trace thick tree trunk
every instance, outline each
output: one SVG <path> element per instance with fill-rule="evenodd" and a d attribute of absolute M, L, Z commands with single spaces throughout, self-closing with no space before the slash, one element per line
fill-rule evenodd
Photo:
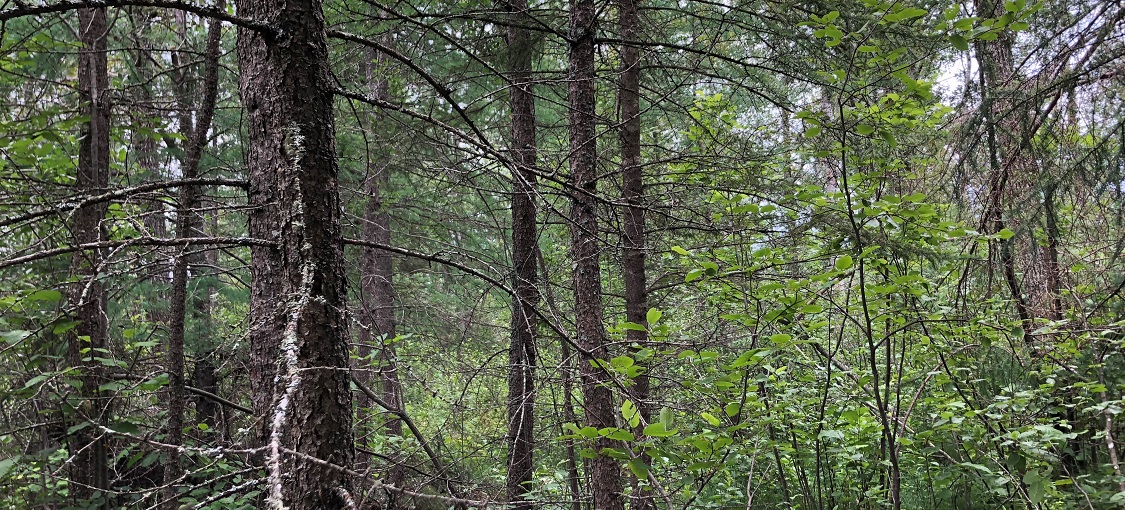
<path fill-rule="evenodd" d="M 595 65 L 594 42 L 597 26 L 597 14 L 593 0 L 571 0 L 569 26 L 570 49 L 568 95 L 570 109 L 569 118 L 571 188 L 571 250 L 574 261 L 573 286 L 577 344 L 583 349 L 579 362 L 587 424 L 598 429 L 615 426 L 615 408 L 611 391 L 607 385 L 611 379 L 605 371 L 594 364 L 594 358 L 608 359 L 604 326 L 600 268 L 596 188 L 597 180 Z M 600 455 L 592 459 L 591 488 L 594 508 L 598 510 L 620 510 L 624 508 L 620 467 L 615 459 Z M 599 437 L 595 446 L 596 451 L 613 446 L 613 441 Z"/>
<path fill-rule="evenodd" d="M 78 324 L 68 337 L 68 356 L 71 366 L 82 368 L 81 387 L 77 390 L 81 398 L 74 417 L 75 426 L 86 423 L 85 427 L 74 432 L 70 439 L 70 452 L 74 457 L 71 465 L 69 493 L 73 501 L 79 502 L 101 497 L 98 507 L 109 507 L 110 501 L 102 491 L 109 488 L 106 446 L 101 431 L 91 424 L 105 424 L 109 412 L 108 399 L 98 388 L 103 382 L 103 369 L 93 358 L 108 356 L 102 350 L 108 347 L 108 331 L 105 290 L 97 277 L 103 257 L 97 249 L 76 253 L 72 261 L 72 272 L 78 279 L 69 297 Z M 105 8 L 79 10 L 79 35 L 82 46 L 78 59 L 78 90 L 83 113 L 89 120 L 83 124 L 80 141 L 76 185 L 78 191 L 92 194 L 105 192 L 109 183 L 109 120 L 110 104 L 107 59 L 107 17 Z M 98 242 L 106 239 L 102 222 L 109 206 L 105 202 L 79 208 L 74 214 L 73 239 L 75 244 Z"/>
<path fill-rule="evenodd" d="M 346 507 L 351 500 L 351 480 L 339 470 L 325 465 L 350 466 L 353 458 L 342 242 L 331 79 L 322 6 L 320 0 L 239 0 L 236 7 L 241 16 L 270 24 L 276 31 L 267 35 L 240 27 L 237 48 L 241 76 L 240 85 L 248 135 L 247 163 L 251 184 L 251 233 L 256 237 L 278 241 L 277 248 L 252 252 L 252 345 L 255 411 L 264 411 L 268 434 L 264 463 L 268 473 L 267 508 L 299 510 Z"/>
<path fill-rule="evenodd" d="M 648 327 L 647 318 L 648 307 L 646 289 L 645 223 L 643 169 L 641 162 L 641 136 L 639 83 L 640 77 L 640 51 L 635 45 L 624 44 L 621 48 L 621 71 L 618 94 L 618 106 L 621 126 L 619 134 L 621 156 L 622 192 L 625 203 L 622 225 L 622 261 L 624 276 L 626 311 L 627 321 Z M 637 40 L 639 31 L 638 0 L 619 0 L 619 28 L 621 40 Z M 642 424 L 635 433 L 639 436 L 644 424 L 652 421 L 652 406 L 650 402 L 650 381 L 647 373 L 643 372 L 635 378 L 631 393 L 641 413 Z M 645 482 L 634 478 L 635 502 L 630 508 L 649 510 L 656 507 Z M 643 347 L 648 341 L 647 331 L 628 330 L 625 337 L 632 346 Z M 651 461 L 646 454 L 641 460 L 647 464 Z M 637 364 L 646 365 L 638 360 Z"/>
<path fill-rule="evenodd" d="M 199 297 L 188 301 L 189 268 L 200 266 L 204 259 L 197 253 L 188 253 L 186 249 L 174 259 L 173 269 L 169 339 L 166 353 L 169 382 L 166 392 L 167 396 L 168 414 L 165 442 L 174 445 L 182 445 L 186 401 L 185 382 L 185 344 L 189 305 L 196 318 L 204 305 Z M 185 179 L 197 178 L 202 153 L 207 144 L 207 136 L 214 113 L 218 90 L 218 71 L 221 36 L 221 21 L 213 20 L 209 24 L 203 82 L 203 95 L 198 109 L 194 126 L 182 125 L 187 141 L 181 169 Z M 185 186 L 180 189 L 176 232 L 177 238 L 203 237 L 202 217 L 197 210 L 199 206 L 199 191 L 196 186 Z M 179 506 L 178 496 L 180 479 L 183 474 L 178 450 L 170 450 L 163 468 L 163 503 L 166 510 L 177 510 Z M 217 6 L 221 9 L 225 3 L 220 0 Z M 185 92 L 181 86 L 179 91 L 181 95 Z"/>
<path fill-rule="evenodd" d="M 536 357 L 536 320 L 535 309 L 540 298 L 537 288 L 537 225 L 535 195 L 537 155 L 535 105 L 532 71 L 535 42 L 528 30 L 513 25 L 508 29 L 509 73 L 510 87 L 512 178 L 512 230 L 513 288 L 515 292 L 512 311 L 512 325 L 509 355 L 508 402 L 507 499 L 515 509 L 528 510 L 533 506 L 525 498 L 530 489 L 534 466 L 534 424 Z M 512 0 L 508 7 L 514 19 L 524 22 L 527 18 L 527 0 Z"/>

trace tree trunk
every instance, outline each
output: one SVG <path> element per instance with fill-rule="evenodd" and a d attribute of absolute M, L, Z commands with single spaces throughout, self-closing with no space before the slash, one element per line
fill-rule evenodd
<path fill-rule="evenodd" d="M 621 157 L 622 192 L 625 203 L 622 225 L 622 262 L 624 273 L 626 316 L 627 321 L 648 327 L 647 318 L 648 307 L 646 291 L 645 223 L 643 169 L 641 162 L 641 136 L 639 84 L 640 76 L 640 52 L 636 46 L 626 43 L 621 46 L 621 71 L 618 95 L 618 105 L 621 127 L 619 132 Z M 652 418 L 652 406 L 650 402 L 650 379 L 643 370 L 635 379 L 631 392 L 641 414 L 642 424 L 635 432 L 639 437 L 645 423 L 650 423 Z M 638 0 L 620 0 L 619 13 L 620 38 L 626 41 L 637 40 L 639 31 Z M 630 507 L 645 510 L 655 509 L 653 497 L 645 482 L 634 478 L 635 504 Z M 647 330 L 628 330 L 625 337 L 631 346 L 642 347 L 648 342 Z M 642 461 L 649 465 L 650 460 L 647 455 L 642 455 Z M 647 365 L 638 359 L 637 364 Z"/>
<path fill-rule="evenodd" d="M 379 343 L 378 362 L 382 399 L 397 410 L 403 409 L 401 383 L 397 374 L 396 348 L 393 342 L 396 336 L 393 277 L 393 259 L 391 253 L 373 248 L 364 248 L 361 260 L 361 301 L 363 330 L 359 334 L 360 359 L 369 361 L 371 344 Z M 364 212 L 363 231 L 364 239 L 381 244 L 390 244 L 391 238 L 390 216 L 383 202 L 383 194 L 389 185 L 390 171 L 385 151 L 380 151 L 378 157 L 369 157 L 364 188 L 368 198 Z M 389 93 L 389 83 L 385 76 L 375 76 L 377 62 L 382 70 L 386 56 L 370 49 L 365 69 L 369 91 L 376 99 L 387 100 Z M 404 457 L 392 453 L 386 481 L 400 487 L 405 480 Z M 392 412 L 387 412 L 384 430 L 387 435 L 402 437 L 403 432 L 402 418 Z M 381 122 L 377 110 L 371 117 L 371 127 L 376 128 Z M 388 493 L 388 508 L 396 508 L 396 494 Z M 369 408 L 374 404 L 364 396 L 360 408 Z M 368 378 L 366 371 L 360 371 L 360 377 L 366 385 Z"/>
<path fill-rule="evenodd" d="M 615 426 L 615 408 L 611 391 L 607 385 L 612 379 L 606 371 L 594 364 L 595 358 L 608 359 L 604 326 L 600 268 L 596 188 L 597 178 L 595 68 L 594 40 L 597 26 L 596 11 L 593 0 L 571 0 L 569 26 L 570 51 L 568 84 L 571 188 L 571 250 L 574 263 L 573 286 L 576 327 L 576 342 L 583 350 L 579 362 L 587 424 L 598 429 Z M 592 459 L 591 489 L 594 508 L 598 510 L 620 510 L 624 509 L 620 468 L 615 459 L 602 455 Z M 595 449 L 599 451 L 614 444 L 603 436 L 596 441 Z"/>
<path fill-rule="evenodd" d="M 252 344 L 255 411 L 263 410 L 268 430 L 264 461 L 268 475 L 267 508 L 297 510 L 347 507 L 351 499 L 351 480 L 339 470 L 324 464 L 350 467 L 353 457 L 343 258 L 332 89 L 322 5 L 319 0 L 237 0 L 239 15 L 267 23 L 277 31 L 267 34 L 240 27 L 237 48 L 240 71 L 240 90 L 248 132 L 247 163 L 251 184 L 251 235 L 277 241 L 277 247 L 252 253 Z"/>
<path fill-rule="evenodd" d="M 508 410 L 507 499 L 515 509 L 528 510 L 533 505 L 525 499 L 530 489 L 534 466 L 534 422 L 536 359 L 536 307 L 539 300 L 537 285 L 537 217 L 535 197 L 537 154 L 535 106 L 532 71 L 535 42 L 528 30 L 514 26 L 508 28 L 509 73 L 510 87 L 512 178 L 512 247 L 514 300 L 512 310 L 511 342 L 509 351 Z M 527 20 L 527 0 L 513 0 L 507 5 L 513 18 L 520 21 Z"/>
<path fill-rule="evenodd" d="M 173 267 L 169 340 L 166 353 L 169 382 L 167 389 L 168 416 L 165 442 L 172 445 L 182 445 L 186 399 L 185 384 L 185 344 L 189 303 L 188 288 L 190 266 L 199 267 L 203 261 L 198 252 L 188 254 L 186 246 L 183 253 L 176 257 Z M 205 59 L 202 99 L 198 109 L 194 126 L 181 125 L 188 143 L 182 164 L 183 178 L 197 179 L 200 160 L 207 143 L 207 136 L 214 113 L 218 90 L 218 71 L 221 36 L 221 21 L 212 20 L 209 26 Z M 188 185 L 180 189 L 176 232 L 177 238 L 203 237 L 202 218 L 198 212 L 199 200 L 197 187 Z M 163 501 L 165 510 L 178 510 L 178 482 L 183 473 L 180 463 L 180 452 L 174 449 L 168 451 L 168 457 L 163 467 Z M 198 317 L 203 302 L 198 297 L 190 303 L 193 313 Z M 217 7 L 223 9 L 224 1 L 220 0 Z M 183 96 L 184 91 L 181 86 L 178 91 Z"/>
<path fill-rule="evenodd" d="M 85 427 L 74 432 L 70 439 L 70 453 L 74 456 L 70 474 L 70 496 L 76 503 L 101 498 L 96 506 L 108 508 L 110 503 L 103 491 L 109 487 L 106 447 L 102 432 L 89 423 L 101 425 L 107 421 L 109 412 L 108 399 L 98 388 L 104 381 L 103 369 L 93 358 L 109 356 L 101 350 L 108 348 L 108 328 L 106 312 L 106 292 L 97 275 L 103 261 L 101 252 L 97 249 L 76 253 L 72 260 L 72 273 L 79 278 L 69 297 L 78 324 L 68 338 L 68 356 L 71 366 L 82 368 L 79 406 L 76 411 L 75 426 L 86 423 Z M 79 97 L 83 112 L 88 118 L 81 129 L 76 185 L 79 191 L 90 194 L 105 192 L 109 184 L 109 152 L 110 144 L 109 121 L 110 104 L 107 59 L 107 23 L 106 8 L 79 10 L 79 35 L 82 46 L 78 58 Z M 73 239 L 75 244 L 99 242 L 106 238 L 102 223 L 109 205 L 103 202 L 79 208 L 74 214 Z"/>

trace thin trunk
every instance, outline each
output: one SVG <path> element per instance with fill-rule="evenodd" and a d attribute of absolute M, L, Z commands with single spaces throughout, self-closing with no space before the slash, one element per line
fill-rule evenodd
<path fill-rule="evenodd" d="M 1061 292 L 1062 272 L 1059 260 L 1059 246 L 1060 234 L 1055 203 L 1056 184 L 1050 182 L 1044 191 L 1045 230 L 1047 243 L 1043 248 L 1045 252 L 1046 290 L 1046 297 L 1049 302 L 1049 309 L 1048 318 L 1054 321 L 1062 320 L 1063 314 Z"/>
<path fill-rule="evenodd" d="M 560 367 L 563 390 L 563 417 L 564 423 L 576 423 L 577 419 L 573 401 L 573 387 L 570 345 L 565 339 L 559 338 L 561 362 Z M 567 479 L 567 486 L 572 496 L 570 503 L 571 510 L 581 510 L 583 499 L 580 484 L 577 456 L 574 439 L 564 439 L 566 453 Z M 543 295 L 548 309 L 554 314 L 558 313 L 555 299 L 551 290 L 550 278 L 547 266 L 541 249 L 536 245 L 536 256 L 545 290 Z"/>
<path fill-rule="evenodd" d="M 512 326 L 509 356 L 508 401 L 507 499 L 515 509 L 529 510 L 533 504 L 526 500 L 533 474 L 535 382 L 536 368 L 536 318 L 535 311 L 539 298 L 537 287 L 537 217 L 535 197 L 537 154 L 535 104 L 532 76 L 535 41 L 530 32 L 517 23 L 508 28 L 509 73 L 510 87 L 512 178 L 512 244 L 514 301 L 512 307 Z M 521 21 L 527 17 L 527 0 L 512 0 L 508 7 L 514 18 Z"/>
<path fill-rule="evenodd" d="M 173 266 L 169 339 L 166 353 L 169 384 L 166 391 L 168 414 L 165 442 L 172 445 L 182 445 L 186 401 L 185 382 L 185 342 L 189 303 L 188 299 L 189 267 L 201 265 L 199 255 L 186 253 L 189 248 L 185 248 L 185 252 L 176 257 Z M 218 90 L 218 71 L 221 36 L 221 21 L 211 20 L 208 32 L 203 83 L 203 96 L 193 128 L 188 130 L 187 146 L 182 164 L 183 178 L 197 179 L 200 160 L 207 143 L 207 136 L 214 113 Z M 180 238 L 203 237 L 202 219 L 197 210 L 199 206 L 199 191 L 196 186 L 185 186 L 180 189 L 176 233 Z M 179 508 L 178 493 L 183 471 L 180 465 L 180 452 L 172 448 L 163 467 L 163 500 L 165 510 L 175 510 Z M 199 299 L 193 299 L 190 308 L 198 315 L 200 304 Z M 224 2 L 220 0 L 217 7 L 222 10 Z"/>
<path fill-rule="evenodd" d="M 237 0 L 237 12 L 246 18 L 259 20 L 278 29 L 275 34 L 264 34 L 240 27 L 237 48 L 240 72 L 240 89 L 248 135 L 247 163 L 251 184 L 251 232 L 255 237 L 278 240 L 276 249 L 252 251 L 252 320 L 256 321 L 251 337 L 255 384 L 254 410 L 264 410 L 269 432 L 265 452 L 267 508 L 299 510 L 346 507 L 351 498 L 351 480 L 344 473 L 325 464 L 350 467 L 353 459 L 351 400 L 345 308 L 344 271 L 332 91 L 324 16 L 320 0 Z M 259 379 L 275 372 L 267 367 L 276 364 L 276 381 Z"/>
<path fill-rule="evenodd" d="M 108 331 L 105 290 L 98 278 L 99 267 L 103 261 L 99 249 L 76 253 L 72 260 L 72 272 L 78 279 L 69 297 L 78 324 L 68 338 L 68 357 L 72 367 L 82 367 L 81 387 L 77 390 L 82 401 L 75 411 L 75 425 L 88 424 L 72 434 L 69 443 L 74 460 L 71 464 L 69 495 L 76 503 L 101 498 L 97 506 L 109 508 L 110 501 L 103 491 L 109 488 L 106 446 L 101 431 L 88 423 L 103 424 L 108 420 L 108 397 L 97 388 L 103 383 L 104 373 L 94 358 L 107 356 L 102 350 L 108 347 Z M 79 150 L 76 186 L 80 191 L 91 194 L 105 192 L 109 184 L 109 120 L 110 106 L 107 54 L 107 17 L 105 8 L 79 10 L 79 35 L 82 46 L 78 58 L 79 98 L 83 113 L 88 119 L 82 126 Z M 98 242 L 106 238 L 102 223 L 109 205 L 104 202 L 79 208 L 74 212 L 73 239 L 75 244 Z"/>
<path fill-rule="evenodd" d="M 594 0 L 571 0 L 569 22 L 570 53 L 568 82 L 571 189 L 571 250 L 574 263 L 573 286 L 577 345 L 583 349 L 579 361 L 587 424 L 598 429 L 615 426 L 615 408 L 610 388 L 611 376 L 594 363 L 596 359 L 608 359 L 603 318 L 602 291 L 600 269 L 596 188 L 597 180 L 595 66 L 594 40 L 597 28 L 597 13 Z M 615 459 L 602 455 L 592 459 L 591 489 L 594 508 L 598 510 L 620 510 L 624 508 L 620 467 Z M 595 443 L 596 452 L 613 446 L 614 442 L 601 436 Z"/>
<path fill-rule="evenodd" d="M 196 357 L 192 380 L 195 387 L 217 395 L 220 377 L 217 371 L 216 360 L 216 339 L 214 338 L 212 312 L 212 280 L 206 277 L 197 290 L 199 296 L 197 307 L 199 319 L 199 343 L 202 347 Z M 225 430 L 215 431 L 220 425 L 220 406 L 210 398 L 196 398 L 195 405 L 197 423 L 204 423 L 215 433 L 225 434 Z M 209 250 L 205 255 L 206 264 L 212 268 L 218 266 L 218 250 Z M 219 233 L 217 216 L 212 214 L 210 218 L 210 235 L 215 236 Z"/>
<path fill-rule="evenodd" d="M 640 52 L 636 46 L 626 44 L 621 47 L 622 66 L 618 94 L 618 105 L 621 125 L 620 136 L 622 191 L 625 203 L 622 229 L 623 245 L 622 263 L 624 272 L 626 315 L 628 321 L 648 327 L 647 316 L 645 232 L 643 168 L 641 163 L 640 82 Z M 620 0 L 619 32 L 622 40 L 637 40 L 639 31 L 638 0 Z M 650 401 L 650 380 L 645 370 L 633 380 L 632 396 L 636 401 L 644 424 L 652 422 L 653 410 Z M 656 508 L 653 494 L 646 484 L 634 477 L 633 485 L 636 489 L 636 501 L 632 508 L 647 510 Z M 647 330 L 627 330 L 626 338 L 630 345 L 642 348 L 648 341 Z M 640 459 L 648 465 L 652 461 L 646 454 Z M 638 360 L 638 364 L 647 365 Z"/>
<path fill-rule="evenodd" d="M 396 409 L 403 409 L 401 383 L 397 374 L 396 348 L 393 342 L 396 336 L 393 277 L 393 258 L 389 252 L 366 247 L 363 252 L 361 264 L 361 304 L 364 326 L 359 335 L 361 359 L 370 359 L 370 345 L 379 343 L 378 361 L 382 399 Z M 368 197 L 364 213 L 363 230 L 364 239 L 383 244 L 391 244 L 390 216 L 383 202 L 383 193 L 389 186 L 390 169 L 385 155 L 381 157 L 368 157 L 367 174 L 364 190 Z M 388 100 L 389 84 L 385 76 L 376 76 L 376 63 L 381 69 L 386 60 L 386 56 L 371 49 L 368 56 L 365 72 L 369 90 L 374 98 Z M 404 458 L 392 453 L 386 481 L 400 487 L 405 480 Z M 402 418 L 388 411 L 384 428 L 385 434 L 401 437 L 403 432 Z M 388 507 L 396 508 L 396 494 L 388 492 Z M 381 124 L 377 110 L 372 113 L 371 123 L 373 127 Z M 360 408 L 371 408 L 372 402 L 360 402 Z M 367 372 L 360 372 L 362 378 Z"/>
<path fill-rule="evenodd" d="M 1018 110 L 1020 104 L 1013 92 L 1016 78 L 1013 53 L 1014 35 L 1009 31 L 1001 31 L 995 40 L 987 41 L 979 40 L 974 43 L 980 67 L 981 96 L 986 122 L 989 167 L 987 192 L 982 224 L 985 234 L 996 234 L 1006 227 L 1020 231 L 1015 222 L 1006 220 L 1004 215 L 1009 203 L 1018 203 L 1027 183 L 1038 175 L 1037 162 L 1022 150 L 1025 135 L 1022 122 L 1024 116 Z M 1016 257 L 1012 250 L 1014 239 L 995 241 L 990 247 L 991 254 L 998 257 L 1006 283 L 1024 328 L 1024 339 L 1029 348 L 1034 348 L 1032 333 L 1034 319 L 1030 303 L 1037 301 L 1023 296 L 1023 286 L 1018 278 Z M 999 0 L 976 0 L 975 9 L 982 16 L 1000 17 L 1005 13 L 1003 2 Z"/>

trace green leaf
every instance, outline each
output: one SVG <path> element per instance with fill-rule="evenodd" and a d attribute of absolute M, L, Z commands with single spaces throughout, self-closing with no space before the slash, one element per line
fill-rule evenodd
<path fill-rule="evenodd" d="M 676 429 L 668 430 L 666 429 L 664 424 L 660 422 L 650 424 L 646 427 L 643 432 L 646 436 L 663 438 L 664 437 L 671 437 L 677 433 Z"/>
<path fill-rule="evenodd" d="M 688 256 L 689 252 L 685 249 L 677 245 L 672 247 L 671 250 L 674 252 L 684 256 Z"/>
<path fill-rule="evenodd" d="M 636 478 L 640 480 L 644 480 L 647 479 L 650 468 L 641 459 L 635 458 L 629 460 L 628 464 L 629 468 Z"/>
<path fill-rule="evenodd" d="M 897 22 L 904 21 L 920 17 L 925 15 L 929 12 L 924 9 L 916 8 L 905 8 L 898 12 L 886 15 L 884 20 L 891 22 Z"/>
<path fill-rule="evenodd" d="M 702 412 L 701 415 L 710 425 L 715 426 L 719 426 L 721 422 L 718 418 L 711 414 L 707 412 Z"/>
<path fill-rule="evenodd" d="M 792 339 L 792 335 L 783 333 L 781 334 L 775 334 L 770 337 L 770 341 L 775 344 L 784 344 L 789 343 Z"/>
<path fill-rule="evenodd" d="M 20 456 L 16 455 L 11 458 L 0 460 L 0 479 L 2 479 L 7 476 L 7 475 L 17 463 L 20 459 Z"/>
<path fill-rule="evenodd" d="M 804 135 L 807 138 L 811 138 L 815 137 L 821 133 L 822 129 L 818 126 L 812 126 L 805 130 Z"/>
<path fill-rule="evenodd" d="M 861 135 L 866 136 L 871 134 L 876 130 L 872 126 L 864 124 L 860 124 L 856 126 L 856 132 Z"/>
<path fill-rule="evenodd" d="M 853 263 L 853 258 L 849 255 L 843 255 L 836 260 L 835 265 L 835 269 L 842 271 L 846 270 L 852 267 Z"/>
<path fill-rule="evenodd" d="M 949 41 L 955 49 L 962 51 L 966 51 L 970 48 L 968 42 L 965 37 L 957 34 L 953 34 L 948 37 Z"/>
<path fill-rule="evenodd" d="M 883 130 L 879 132 L 880 137 L 889 145 L 893 148 L 897 146 L 897 141 L 894 136 L 890 131 Z"/>
<path fill-rule="evenodd" d="M 1015 234 L 1014 232 L 1006 228 L 1004 228 L 997 233 L 997 236 L 1001 239 L 1006 240 L 1012 238 Z"/>
<path fill-rule="evenodd" d="M 19 330 L 14 330 L 0 333 L 0 337 L 5 343 L 12 344 L 18 343 L 31 335 L 31 331 Z"/>
<path fill-rule="evenodd" d="M 659 422 L 663 424 L 667 430 L 671 428 L 675 425 L 674 424 L 675 415 L 672 409 L 668 407 L 662 407 L 659 414 Z"/>
<path fill-rule="evenodd" d="M 635 437 L 632 433 L 626 430 L 618 428 L 612 428 L 614 429 L 609 431 L 603 436 L 611 440 L 628 441 L 634 441 Z"/>
<path fill-rule="evenodd" d="M 655 324 L 659 321 L 663 314 L 663 312 L 655 308 L 653 308 L 647 311 L 646 319 L 650 327 Z"/>
<path fill-rule="evenodd" d="M 821 21 L 826 24 L 831 22 L 838 18 L 840 14 L 839 11 L 832 11 L 822 17 Z"/>
<path fill-rule="evenodd" d="M 602 448 L 599 453 L 604 456 L 620 460 L 625 460 L 631 458 L 628 452 L 624 450 L 615 448 Z"/>
<path fill-rule="evenodd" d="M 622 404 L 621 409 L 621 413 L 623 417 L 627 422 L 631 428 L 635 428 L 639 426 L 640 422 L 640 414 L 638 406 L 630 400 L 626 399 Z"/>
<path fill-rule="evenodd" d="M 814 304 L 810 304 L 808 305 L 804 305 L 801 309 L 801 313 L 812 314 L 820 313 L 824 310 L 822 306 Z"/>
<path fill-rule="evenodd" d="M 110 424 L 107 428 L 114 431 L 119 433 L 130 434 L 136 434 L 140 429 L 136 424 L 128 422 L 115 422 L 117 423 Z"/>
<path fill-rule="evenodd" d="M 623 330 L 644 331 L 648 331 L 643 325 L 632 322 L 625 321 L 619 324 L 619 329 Z"/>
<path fill-rule="evenodd" d="M 63 297 L 60 291 L 47 289 L 49 290 L 39 290 L 30 294 L 25 298 L 29 301 L 42 301 L 57 302 Z"/>

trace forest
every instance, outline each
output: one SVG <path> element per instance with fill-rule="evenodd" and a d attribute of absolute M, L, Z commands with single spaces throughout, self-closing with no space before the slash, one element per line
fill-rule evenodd
<path fill-rule="evenodd" d="M 226 0 L 1 0 L 0 22 L 0 509 L 692 510 L 697 509 L 1104 509 L 1125 507 L 1125 476 L 1116 440 L 1125 434 L 1125 233 L 1125 4 L 1117 0 Z"/>

